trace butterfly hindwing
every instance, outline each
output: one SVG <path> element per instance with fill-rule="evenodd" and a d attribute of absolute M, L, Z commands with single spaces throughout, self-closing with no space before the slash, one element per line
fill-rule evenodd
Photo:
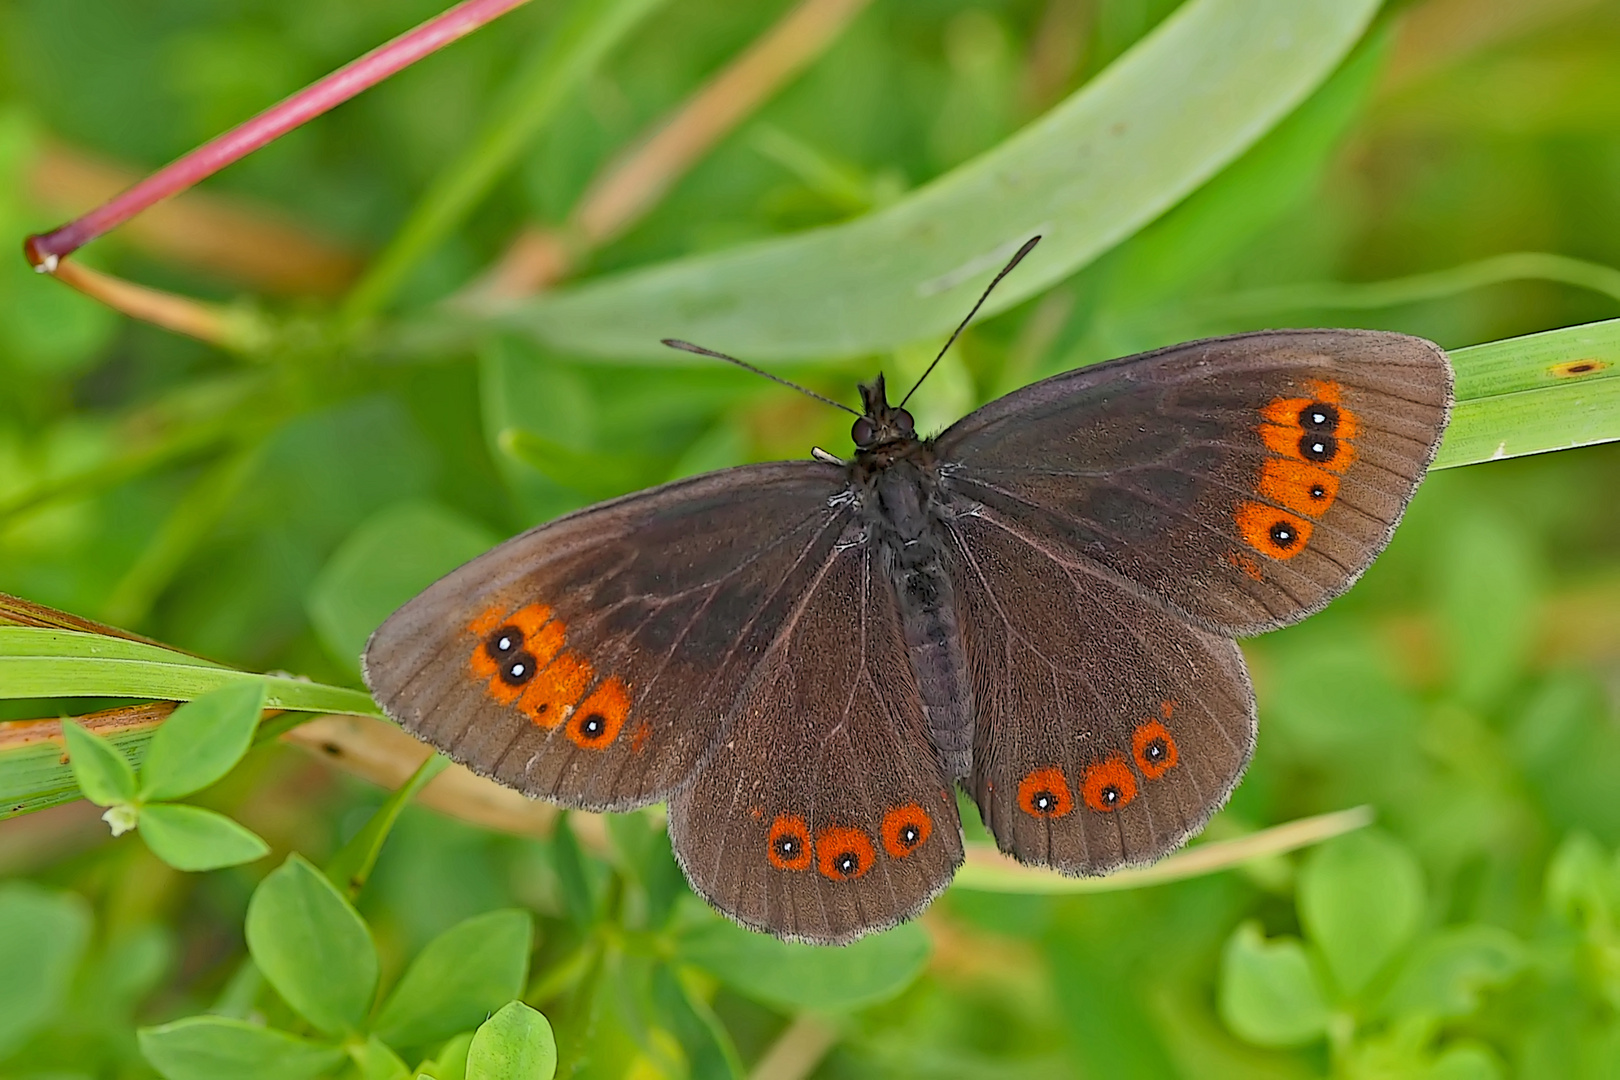
<path fill-rule="evenodd" d="M 625 809 L 664 798 L 688 778 L 722 729 L 760 654 L 778 635 L 795 604 L 825 567 L 850 513 L 829 503 L 846 485 L 839 469 L 813 462 L 749 466 L 682 481 L 586 509 L 518 536 L 449 574 L 391 616 L 370 640 L 363 662 L 368 685 L 390 716 L 458 761 L 521 791 L 579 807 Z"/>
<path fill-rule="evenodd" d="M 835 555 L 789 619 L 789 629 L 763 657 L 737 707 L 735 720 L 689 784 L 670 801 L 670 830 L 675 851 L 693 887 L 720 910 L 746 925 L 791 938 L 825 944 L 843 942 L 913 915 L 949 883 L 964 854 L 953 788 L 933 754 L 891 587 L 880 577 L 873 547 L 850 542 Z"/>
<path fill-rule="evenodd" d="M 1443 352 L 1428 342 L 1398 334 L 1332 330 L 1267 332 L 1189 343 L 1056 376 L 995 401 L 948 429 L 937 442 L 954 498 L 994 509 L 1053 547 L 1082 558 L 1213 631 L 1235 636 L 1276 628 L 1318 609 L 1349 586 L 1384 546 L 1437 448 L 1451 402 L 1451 373 Z"/>
<path fill-rule="evenodd" d="M 977 709 L 973 772 L 968 785 L 1000 847 L 1022 861 L 1074 874 L 1095 874 L 1157 858 L 1180 845 L 1223 804 L 1251 756 L 1255 737 L 1255 702 L 1237 645 L 1142 600 L 1082 560 L 1045 548 L 1042 540 L 988 509 L 953 523 L 949 558 Z"/>

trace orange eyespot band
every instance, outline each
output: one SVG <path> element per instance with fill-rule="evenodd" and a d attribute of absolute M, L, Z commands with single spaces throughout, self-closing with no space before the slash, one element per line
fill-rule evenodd
<path fill-rule="evenodd" d="M 1096 811 L 1110 812 L 1128 805 L 1134 798 L 1137 792 L 1136 780 L 1121 754 L 1115 753 L 1106 759 L 1087 767 L 1082 784 L 1082 795 L 1087 806 Z"/>
<path fill-rule="evenodd" d="M 884 847 L 890 856 L 897 858 L 905 858 L 928 840 L 932 830 L 931 818 L 920 805 L 915 803 L 889 810 L 884 817 L 881 828 L 881 833 Z"/>
<path fill-rule="evenodd" d="M 767 857 L 771 864 L 779 869 L 797 871 L 809 869 L 812 864 L 813 854 L 808 828 L 803 818 L 796 815 L 781 814 L 774 819 L 767 837 Z"/>
<path fill-rule="evenodd" d="M 825 829 L 817 836 L 815 846 L 818 870 L 826 877 L 836 881 L 852 880 L 863 876 L 872 866 L 876 855 L 871 841 L 863 831 L 857 828 L 835 826 Z"/>
<path fill-rule="evenodd" d="M 1157 720 L 1150 720 L 1138 725 L 1133 734 L 1133 757 L 1138 767 L 1149 780 L 1158 779 L 1178 763 L 1178 750 L 1174 739 L 1163 723 Z"/>
<path fill-rule="evenodd" d="M 1054 766 L 1033 770 L 1019 782 L 1018 801 L 1020 808 L 1031 815 L 1039 818 L 1054 819 L 1067 815 L 1073 808 L 1073 797 L 1063 772 Z"/>
<path fill-rule="evenodd" d="M 571 715 L 565 730 L 567 737 L 580 747 L 593 750 L 605 748 L 616 739 L 632 706 L 629 689 L 618 676 L 609 676 L 583 701 L 579 704 Z"/>
<path fill-rule="evenodd" d="M 1274 559 L 1283 560 L 1291 558 L 1307 546 L 1313 527 L 1310 521 L 1287 512 L 1256 502 L 1249 501 L 1239 504 L 1235 516 L 1240 535 L 1244 541 L 1256 550 Z"/>

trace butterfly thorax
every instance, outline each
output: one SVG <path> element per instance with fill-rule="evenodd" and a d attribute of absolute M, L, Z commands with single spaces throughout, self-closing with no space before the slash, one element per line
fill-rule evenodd
<path fill-rule="evenodd" d="M 958 624 L 954 592 L 945 561 L 948 532 L 945 499 L 938 482 L 938 463 L 931 442 L 913 437 L 895 437 L 859 450 L 848 471 L 860 514 L 863 542 L 870 546 L 873 567 L 894 593 L 910 661 L 923 703 L 929 737 L 944 773 L 954 781 L 970 773 L 973 738 L 973 702 Z"/>

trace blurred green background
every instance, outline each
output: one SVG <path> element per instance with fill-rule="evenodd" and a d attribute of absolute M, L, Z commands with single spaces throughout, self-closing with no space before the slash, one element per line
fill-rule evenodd
<path fill-rule="evenodd" d="M 273 328 L 268 344 L 221 349 L 123 318 L 0 258 L 0 589 L 242 666 L 358 686 L 357 652 L 371 626 L 418 587 L 507 534 L 589 501 L 716 466 L 849 447 L 843 416 L 733 369 L 565 355 L 515 331 L 388 336 L 495 265 L 521 230 L 579 279 L 858 218 L 989 150 L 1094 77 L 1177 8 L 1171 0 L 877 0 L 615 237 L 581 241 L 579 208 L 604 168 L 789 10 L 787 4 L 682 0 L 648 8 L 441 243 L 427 247 L 360 332 L 334 316 L 349 286 L 569 18 L 565 5 L 539 0 L 208 181 L 219 204 L 97 242 L 83 261 L 142 283 L 224 303 L 246 324 Z M 838 1076 L 1617 1077 L 1620 1058 L 1620 446 L 1608 445 L 1448 471 L 1426 481 L 1388 551 L 1348 596 L 1300 626 L 1245 643 L 1262 703 L 1257 760 L 1210 834 L 1228 836 L 1322 811 L 1370 803 L 1378 826 L 1323 848 L 1180 884 L 1096 896 L 1020 896 L 952 889 L 921 921 L 932 951 L 886 1000 L 803 1003 L 661 954 L 662 919 L 686 910 L 657 829 L 619 824 L 603 847 L 485 831 L 414 806 L 403 814 L 360 901 L 392 973 L 435 934 L 469 915 L 515 905 L 538 919 L 530 1000 L 557 1027 L 566 1076 Z M 1620 315 L 1620 167 L 1620 4 L 1610 0 L 1431 0 L 1387 5 L 1338 70 L 1264 139 L 1167 214 L 1044 292 L 972 328 L 921 399 L 933 426 L 1041 374 L 1192 337 L 1272 326 L 1366 326 L 1421 334 L 1451 348 Z M 43 229 L 436 11 L 437 2 L 0 0 L 0 239 Z M 54 911 L 62 944 L 47 975 L 3 970 L 25 918 L 0 928 L 0 1077 L 148 1076 L 133 1029 L 210 1009 L 230 990 L 247 898 L 272 861 L 196 876 L 171 870 L 80 803 L 0 823 L 0 910 Z M 363 824 L 385 794 L 291 746 L 259 749 L 204 801 L 319 864 Z M 938 345 L 932 338 L 883 354 L 800 360 L 779 369 L 843 399 L 873 370 L 915 374 Z M 5 701 L 1 719 L 100 706 Z M 1508 266 L 1482 261 L 1513 252 L 1562 255 Z"/>

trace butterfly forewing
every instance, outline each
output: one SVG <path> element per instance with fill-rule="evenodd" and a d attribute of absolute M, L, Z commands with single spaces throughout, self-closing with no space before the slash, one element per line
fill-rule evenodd
<path fill-rule="evenodd" d="M 934 757 L 890 586 L 875 570 L 876 553 L 852 533 L 802 597 L 783 634 L 764 655 L 736 709 L 736 720 L 690 784 L 670 801 L 670 830 L 676 853 L 692 885 L 717 908 L 746 925 L 796 939 L 820 943 L 844 942 L 912 915 L 947 885 L 964 855 L 953 789 Z"/>
<path fill-rule="evenodd" d="M 596 506 L 524 533 L 451 573 L 392 615 L 373 636 L 363 660 L 367 683 L 390 716 L 452 757 L 525 793 L 589 808 L 628 808 L 664 798 L 684 782 L 723 730 L 760 654 L 768 649 L 805 591 L 823 570 L 849 518 L 849 508 L 830 505 L 846 483 L 836 467 L 806 462 L 749 466 L 700 477 Z"/>
<path fill-rule="evenodd" d="M 953 524 L 950 560 L 977 707 L 972 794 L 1002 849 L 1027 862 L 1074 873 L 1096 874 L 1157 858 L 1180 844 L 1224 802 L 1249 759 L 1254 743 L 1254 699 L 1237 646 L 1135 596 L 1104 574 L 986 509 Z"/>
<path fill-rule="evenodd" d="M 1348 587 L 1384 545 L 1436 449 L 1449 411 L 1451 376 L 1444 354 L 1430 343 L 1402 335 L 1357 331 L 1277 331 L 1190 343 L 1057 376 L 995 401 L 947 430 L 937 443 L 953 496 L 992 508 L 1053 547 L 1073 554 L 1219 634 L 1242 635 L 1275 628 L 1316 610 Z"/>

